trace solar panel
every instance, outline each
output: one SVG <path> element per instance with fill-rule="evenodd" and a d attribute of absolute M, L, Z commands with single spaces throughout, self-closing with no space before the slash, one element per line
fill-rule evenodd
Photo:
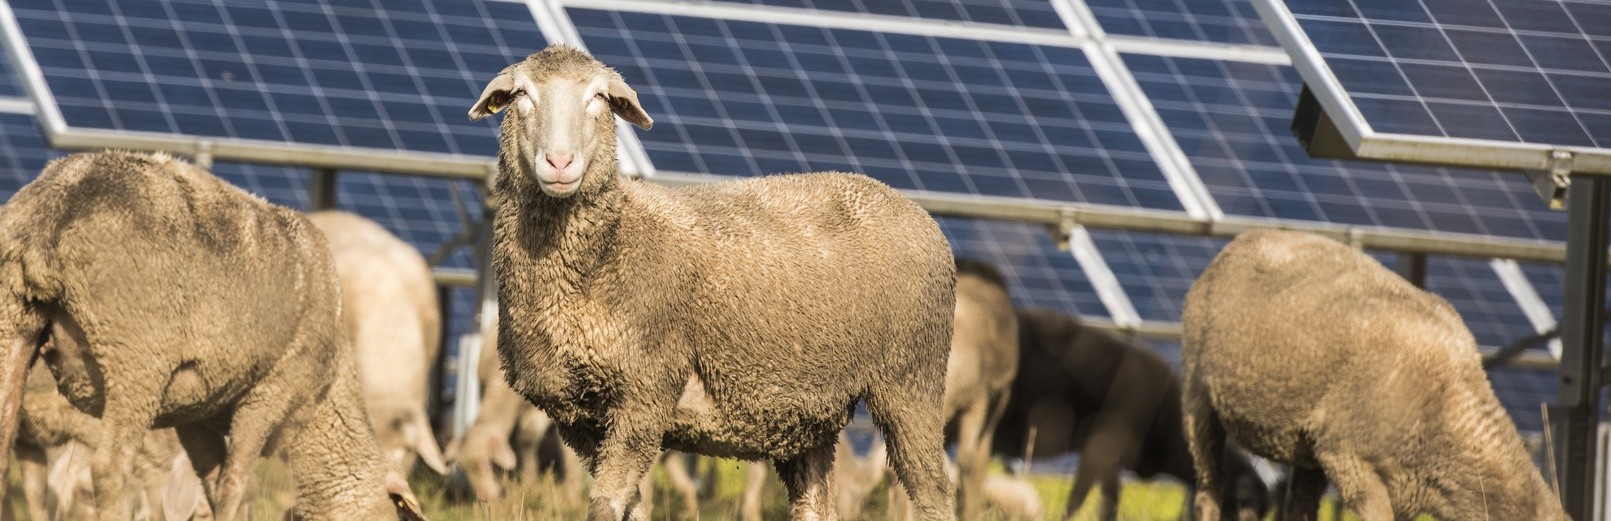
<path fill-rule="evenodd" d="M 1557 386 L 1559 375 L 1551 370 L 1504 367 L 1488 371 L 1488 378 L 1499 400 L 1518 428 L 1525 432 L 1541 432 L 1544 426 L 1540 404 L 1555 403 L 1557 399 Z"/>
<path fill-rule="evenodd" d="M 48 149 L 33 116 L 0 113 L 0 200 L 8 200 L 23 186 L 36 177 L 50 159 L 60 156 L 58 152 Z"/>
<path fill-rule="evenodd" d="M 1481 346 L 1498 347 L 1538 333 L 1486 260 L 1433 257 L 1428 260 L 1426 290 L 1445 298 L 1456 309 Z"/>
<path fill-rule="evenodd" d="M 1049 0 L 728 0 L 758 5 L 813 9 L 854 13 L 921 18 L 939 20 L 1063 29 L 1064 27 Z"/>
<path fill-rule="evenodd" d="M 1084 0 L 1106 33 L 1114 34 L 1234 44 L 1276 45 L 1276 41 L 1259 17 L 1249 0 Z"/>
<path fill-rule="evenodd" d="M 1184 298 L 1191 285 L 1228 241 L 1216 238 L 1162 235 L 1120 231 L 1091 230 L 1092 239 L 1140 315 L 1145 320 L 1176 322 L 1180 320 Z"/>
<path fill-rule="evenodd" d="M 1599 2 L 1575 1 L 1493 0 L 1485 3 L 1436 0 L 1355 3 L 1324 0 L 1257 0 L 1273 27 L 1280 31 L 1320 102 L 1345 138 L 1357 134 L 1349 149 L 1365 157 L 1445 163 L 1507 165 L 1540 169 L 1553 147 L 1573 147 L 1579 170 L 1602 171 L 1611 141 L 1611 104 L 1602 93 L 1611 73 L 1607 60 L 1605 27 L 1611 26 L 1611 10 Z M 1483 141 L 1417 140 L 1413 137 L 1472 139 Z M 1330 141 L 1320 130 L 1315 131 L 1318 144 Z"/>
<path fill-rule="evenodd" d="M 1565 239 L 1565 213 L 1548 211 L 1523 176 L 1510 172 L 1371 162 L 1312 159 L 1288 131 L 1302 81 L 1292 67 L 1237 62 L 1127 54 L 1122 57 L 1223 211 L 1229 214 L 1553 240 Z"/>
<path fill-rule="evenodd" d="M 1010 294 L 1018 306 L 1050 308 L 1086 316 L 1107 316 L 1108 312 L 1071 253 L 1057 250 L 1043 226 L 1023 223 L 948 217 L 938 217 L 939 222 L 956 255 L 986 262 L 996 267 L 1007 280 Z"/>
<path fill-rule="evenodd" d="M 68 124 L 79 127 L 143 131 L 416 151 L 492 155 L 497 147 L 491 122 L 470 123 L 464 115 L 470 98 L 491 75 L 518 58 L 545 45 L 527 6 L 503 2 L 387 1 L 383 10 L 369 4 L 279 1 L 245 3 L 208 0 L 157 2 L 138 0 L 18 0 L 11 6 Z"/>
<path fill-rule="evenodd" d="M 639 136 L 658 169 L 745 176 L 789 171 L 842 170 L 866 173 L 898 188 L 1176 209 L 1181 205 L 1142 143 L 1080 51 L 1073 49 L 663 15 L 572 9 L 569 14 L 593 54 L 622 73 L 656 121 L 656 128 Z"/>

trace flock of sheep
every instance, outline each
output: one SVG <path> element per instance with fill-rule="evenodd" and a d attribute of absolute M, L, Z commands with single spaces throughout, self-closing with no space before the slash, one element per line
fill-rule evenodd
<path fill-rule="evenodd" d="M 988 506 L 1031 519 L 1041 515 L 1033 489 L 985 471 L 992 457 L 1082 453 L 1067 516 L 1097 487 L 1104 519 L 1115 518 L 1119 471 L 1172 475 L 1195 485 L 1196 519 L 1259 518 L 1269 506 L 1265 485 L 1238 447 L 1293 467 L 1286 519 L 1313 519 L 1328 479 L 1364 520 L 1406 519 L 1424 511 L 1445 519 L 1566 519 L 1485 380 L 1472 337 L 1448 303 L 1415 288 L 1358 251 L 1323 238 L 1287 232 L 1249 232 L 1228 245 L 1187 294 L 1182 379 L 1152 352 L 1052 312 L 1014 309 L 1001 276 L 990 266 L 955 258 L 934 219 L 896 191 L 864 176 L 834 173 L 771 176 L 674 190 L 623 178 L 616 163 L 615 116 L 647 130 L 653 123 L 621 76 L 579 50 L 555 45 L 505 69 L 490 82 L 469 113 L 476 120 L 502 111 L 500 171 L 490 182 L 498 305 L 496 362 L 484 360 L 485 406 L 462 437 L 440 452 L 425 416 L 426 375 L 441 331 L 429 271 L 419 254 L 373 223 L 343 213 L 302 214 L 270 204 L 164 153 L 86 152 L 54 161 L 5 205 L 0 224 L 0 443 L 15 447 L 30 515 L 122 519 L 241 519 L 256 460 L 266 453 L 284 458 L 297 483 L 295 519 L 425 519 L 404 478 L 418 460 L 439 473 L 456 463 L 482 500 L 499 496 L 499 469 L 524 468 L 549 430 L 564 441 L 564 490 L 580 497 L 586 470 L 589 520 L 648 519 L 647 474 L 667 450 L 772 463 L 787 491 L 792 519 L 857 517 L 862 499 L 893 468 L 894 510 L 919 519 L 979 518 Z M 883 440 L 864 461 L 849 450 L 841 432 L 862 403 Z M 756 517 L 765 467 L 753 464 L 743 516 Z M 667 462 L 674 483 L 691 491 L 684 464 Z M 958 444 L 954 468 L 945 455 L 948 438 Z"/>

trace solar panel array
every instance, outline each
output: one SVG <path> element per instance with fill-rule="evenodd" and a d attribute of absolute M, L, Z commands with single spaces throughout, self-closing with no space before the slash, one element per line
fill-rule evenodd
<path fill-rule="evenodd" d="M 657 125 L 637 136 L 658 171 L 735 175 L 831 169 L 864 172 L 899 188 L 1177 211 L 1184 208 L 1157 154 L 1141 137 L 1156 132 L 1127 117 L 1117 94 L 1146 99 L 1217 204 L 1226 214 L 1554 240 L 1564 239 L 1564 217 L 1545 211 L 1520 176 L 1504 173 L 1309 159 L 1286 130 L 1300 81 L 1290 66 L 1126 53 L 1120 59 L 1141 88 L 1114 81 L 1078 46 L 1018 43 L 792 24 L 786 10 L 769 22 L 639 12 L 615 10 L 570 7 L 562 11 L 585 45 L 635 87 Z M 491 157 L 496 148 L 495 121 L 467 122 L 463 113 L 490 75 L 549 42 L 525 3 L 496 0 L 173 0 L 15 0 L 10 4 L 66 123 L 76 127 Z M 945 217 L 939 222 L 959 255 L 983 259 L 1001 266 L 1017 302 L 1100 318 L 1111 315 L 1085 268 L 1051 242 L 1041 225 Z M 1274 41 L 1245 0 L 1056 0 L 1089 11 L 1107 34 L 1196 48 L 1208 44 L 1272 45 Z M 1177 322 L 1183 293 L 1226 240 L 1091 230 L 1092 243 L 1141 319 Z M 463 229 L 453 192 L 472 202 L 476 194 L 468 182 L 342 171 L 338 191 L 342 207 L 375 219 L 429 254 Z M 698 3 L 751 13 L 805 8 L 845 17 L 885 16 L 950 28 L 959 22 L 1045 34 L 1075 26 L 1048 0 L 751 0 Z M 1531 326 L 1484 261 L 1435 260 L 1430 287 L 1451 300 L 1487 345 L 1531 334 Z M 31 116 L 0 114 L 0 191 L 9 196 L 51 157 Z M 307 171 L 266 165 L 218 164 L 218 174 L 277 203 L 306 208 Z M 1495 381 L 1524 429 L 1539 425 L 1522 411 L 1552 397 L 1554 382 L 1547 374 L 1507 374 Z M 471 291 L 455 291 L 455 329 L 468 329 Z M 473 267 L 467 251 L 447 257 L 448 266 Z M 0 96 L 23 93 L 7 75 Z M 1178 360 L 1176 343 L 1155 345 Z"/>
<path fill-rule="evenodd" d="M 1592 147 L 1611 147 L 1611 103 L 1603 92 L 1611 78 L 1611 64 L 1606 57 L 1611 38 L 1611 7 L 1599 2 L 1510 0 L 1467 2 L 1444 0 L 1354 3 L 1319 0 L 1294 0 L 1287 2 L 1291 12 L 1372 128 L 1379 132 Z"/>

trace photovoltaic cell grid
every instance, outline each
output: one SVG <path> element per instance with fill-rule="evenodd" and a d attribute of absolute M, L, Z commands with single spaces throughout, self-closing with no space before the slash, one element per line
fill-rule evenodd
<path fill-rule="evenodd" d="M 1605 86 L 1611 82 L 1611 5 L 1595 2 L 1516 0 L 1467 1 L 1457 0 L 1410 0 L 1391 2 L 1338 2 L 1330 0 L 1291 0 L 1287 6 L 1369 124 L 1377 132 L 1594 147 L 1611 147 L 1611 97 L 1605 96 Z"/>
<path fill-rule="evenodd" d="M 1122 231 L 1090 230 L 1092 238 L 1142 319 L 1172 322 L 1179 322 L 1184 296 L 1192 284 L 1228 241 L 1216 238 L 1162 235 Z"/>
<path fill-rule="evenodd" d="M 1129 54 L 1122 57 L 1221 208 L 1229 214 L 1553 240 L 1565 239 L 1565 213 L 1548 211 L 1520 172 L 1474 170 L 1373 162 L 1311 159 L 1288 130 L 1302 80 L 1292 67 L 1248 63 Z"/>
<path fill-rule="evenodd" d="M 21 83 L 17 79 L 15 69 L 8 54 L 0 51 L 0 96 L 24 96 L 25 92 L 20 87 Z"/>
<path fill-rule="evenodd" d="M 997 267 L 1007 280 L 1009 292 L 1017 305 L 1048 308 L 1090 316 L 1107 316 L 1107 311 L 1071 253 L 1057 250 L 1044 227 L 1020 222 L 995 221 L 948 217 L 936 217 L 952 247 L 955 255 L 987 262 Z"/>
<path fill-rule="evenodd" d="M 512 3 L 403 0 L 341 2 L 304 2 L 281 0 L 253 3 L 216 0 L 19 0 L 10 3 L 67 121 L 72 126 L 417 151 L 492 155 L 497 150 L 492 121 L 470 123 L 464 113 L 484 82 L 505 66 L 545 45 L 527 6 Z"/>
<path fill-rule="evenodd" d="M 1488 371 L 1488 377 L 1499 400 L 1520 430 L 1530 432 L 1542 432 L 1543 422 L 1540 404 L 1557 402 L 1557 392 L 1558 376 L 1554 371 L 1509 367 L 1505 367 Z"/>
<path fill-rule="evenodd" d="M 727 0 L 737 2 L 777 7 L 803 8 L 830 11 L 919 18 L 952 21 L 1024 26 L 1057 29 L 1065 28 L 1049 0 Z"/>
<path fill-rule="evenodd" d="M 1450 302 L 1470 329 L 1480 346 L 1500 347 L 1537 332 L 1486 260 L 1464 259 L 1432 256 L 1428 261 L 1426 289 Z"/>
<path fill-rule="evenodd" d="M 48 149 L 33 116 L 12 114 L 0 114 L 0 200 L 8 200 L 24 185 L 35 178 L 49 160 L 62 155 L 55 151 Z"/>
<path fill-rule="evenodd" d="M 1106 32 L 1112 34 L 1214 42 L 1231 44 L 1278 45 L 1276 40 L 1262 21 L 1249 0 L 1084 0 Z"/>
<path fill-rule="evenodd" d="M 686 17 L 571 9 L 570 15 L 593 54 L 622 73 L 656 121 L 656 128 L 639 136 L 658 169 L 733 175 L 820 170 L 845 170 L 865 173 L 899 188 L 1174 209 L 1181 206 L 1146 149 L 1080 51 L 1072 49 Z"/>

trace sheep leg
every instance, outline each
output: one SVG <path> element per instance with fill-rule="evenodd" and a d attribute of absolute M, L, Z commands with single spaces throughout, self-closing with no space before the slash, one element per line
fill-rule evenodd
<path fill-rule="evenodd" d="M 189 424 L 175 427 L 175 431 L 196 475 L 200 477 L 205 492 L 209 501 L 218 498 L 217 482 L 220 468 L 226 453 L 225 440 L 221 434 L 209 427 L 202 424 Z M 217 505 L 209 505 L 216 511 Z"/>
<path fill-rule="evenodd" d="M 1283 519 L 1290 521 L 1313 521 L 1317 520 L 1321 500 L 1328 482 L 1323 471 L 1317 468 L 1309 468 L 1293 466 L 1288 480 L 1286 500 L 1282 509 Z"/>
<path fill-rule="evenodd" d="M 739 518 L 743 521 L 761 521 L 761 497 L 767 474 L 766 466 L 762 463 L 753 461 L 747 463 L 746 487 L 742 499 Z"/>
<path fill-rule="evenodd" d="M 285 373 L 272 373 L 251 390 L 237 407 L 230 423 L 228 447 L 218 474 L 213 504 L 218 521 L 229 521 L 234 518 L 243 500 L 249 476 L 255 463 L 271 436 L 288 416 L 296 399 L 308 399 L 304 393 L 291 391 L 297 386 L 279 383 L 288 381 Z M 281 376 L 280 382 L 276 382 L 276 376 Z"/>
<path fill-rule="evenodd" d="M 130 518 L 133 513 L 126 508 L 132 507 L 131 496 L 126 494 L 128 478 L 133 475 L 137 454 L 152 422 L 153 413 L 138 408 L 135 402 L 128 400 L 109 400 L 105 404 L 102 417 L 103 424 L 102 435 L 91 463 L 91 473 L 94 487 L 96 511 L 101 519 L 109 520 Z M 159 396 L 158 392 L 142 389 L 133 389 L 125 396 Z M 109 383 L 108 388 L 119 388 Z"/>
<path fill-rule="evenodd" d="M 810 449 L 793 459 L 777 461 L 775 465 L 780 478 L 787 488 L 790 501 L 790 517 L 794 520 L 831 521 L 837 519 L 837 510 L 835 501 L 837 497 L 833 468 L 834 463 L 835 443 L 830 443 Z"/>
<path fill-rule="evenodd" d="M 1120 483 L 1118 473 L 1113 473 L 1103 479 L 1101 486 L 1101 494 L 1102 502 L 1099 513 L 1099 518 L 1103 521 L 1114 521 L 1118 518 L 1117 513 L 1120 500 Z"/>
<path fill-rule="evenodd" d="M 886 442 L 891 463 L 912 504 L 916 517 L 923 519 L 954 519 L 953 490 L 945 469 L 946 457 L 943 434 L 944 420 L 941 413 L 940 393 L 934 391 L 935 382 L 943 382 L 943 378 L 923 378 L 919 376 L 902 381 L 910 385 L 880 390 L 870 394 L 866 400 L 867 409 Z"/>
<path fill-rule="evenodd" d="M 1317 457 L 1325 471 L 1336 485 L 1343 502 L 1358 513 L 1361 521 L 1392 521 L 1393 515 L 1386 486 L 1372 466 L 1357 457 L 1320 453 Z"/>
<path fill-rule="evenodd" d="M 1087 501 L 1092 487 L 1100 484 L 1105 485 L 1099 508 L 1105 513 L 1109 508 L 1109 503 L 1116 503 L 1116 480 L 1113 497 L 1109 496 L 1105 487 L 1110 480 L 1115 480 L 1120 471 L 1133 463 L 1137 449 L 1135 442 L 1143 437 L 1137 431 L 1124 424 L 1124 419 L 1115 414 L 1103 414 L 1097 419 L 1080 452 L 1081 458 L 1065 509 L 1064 520 L 1073 519 Z"/>
<path fill-rule="evenodd" d="M 44 449 L 31 443 L 16 443 L 15 450 L 21 476 L 21 482 L 28 519 L 41 520 L 50 519 L 46 502 L 46 488 L 48 477 L 48 460 Z M 9 514 L 10 508 L 5 510 Z"/>
<path fill-rule="evenodd" d="M 616 420 L 611 430 L 598 445 L 594 464 L 594 483 L 590 494 L 589 521 L 618 521 L 635 510 L 644 498 L 638 487 L 658 458 L 663 430 L 646 419 L 666 416 L 647 412 L 638 413 L 638 409 L 621 408 L 614 412 Z M 585 459 L 589 455 L 579 449 Z"/>
<path fill-rule="evenodd" d="M 1226 449 L 1224 428 L 1210 402 L 1205 390 L 1189 374 L 1183 394 L 1184 428 L 1197 477 L 1195 497 L 1196 521 L 1215 521 L 1221 518 L 1221 488 L 1223 455 Z"/>
<path fill-rule="evenodd" d="M 681 497 L 683 501 L 683 515 L 691 519 L 697 517 L 698 509 L 698 490 L 688 471 L 687 459 L 694 456 L 674 451 L 667 451 L 663 456 L 662 463 L 671 486 Z"/>
<path fill-rule="evenodd" d="M 957 431 L 958 439 L 956 460 L 959 474 L 958 485 L 958 494 L 962 519 L 979 519 L 984 509 L 983 485 L 989 459 L 989 447 L 981 444 L 987 440 L 985 431 L 990 421 L 990 400 L 986 397 L 980 397 L 965 406 L 958 419 Z"/>

